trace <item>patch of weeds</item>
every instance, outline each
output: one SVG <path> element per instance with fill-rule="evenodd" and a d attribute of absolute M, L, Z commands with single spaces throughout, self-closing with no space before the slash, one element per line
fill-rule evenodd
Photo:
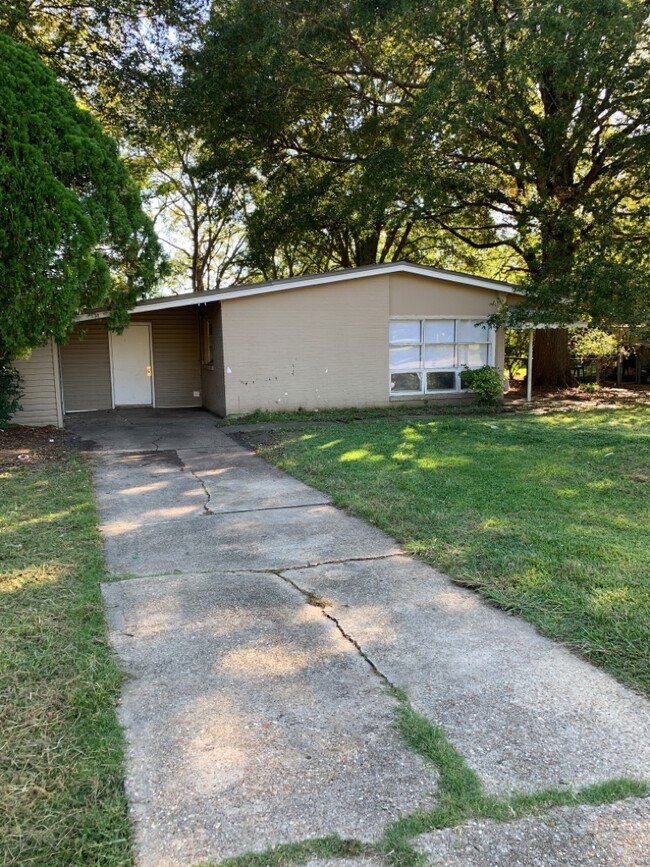
<path fill-rule="evenodd" d="M 398 701 L 397 726 L 407 746 L 436 768 L 439 775 L 437 804 L 432 811 L 419 811 L 399 819 L 387 828 L 380 846 L 385 859 L 393 867 L 422 867 L 424 857 L 413 847 L 412 840 L 419 835 L 459 825 L 469 820 L 488 820 L 504 822 L 529 815 L 536 815 L 558 806 L 599 805 L 612 803 L 629 797 L 646 797 L 650 792 L 650 785 L 640 781 L 619 779 L 577 790 L 569 789 L 550 789 L 530 794 L 517 794 L 509 798 L 501 798 L 484 793 L 478 776 L 467 764 L 463 756 L 451 745 L 442 729 L 414 711 L 403 691 L 393 690 Z"/>
<path fill-rule="evenodd" d="M 555 807 L 610 804 L 629 797 L 647 797 L 650 793 L 650 786 L 642 781 L 619 779 L 579 789 L 550 789 L 530 794 L 516 794 L 509 798 L 501 798 L 484 793 L 478 776 L 467 764 L 464 758 L 450 743 L 441 727 L 432 723 L 412 708 L 405 691 L 391 686 L 387 690 L 397 700 L 396 726 L 407 747 L 433 766 L 438 772 L 438 787 L 435 807 L 431 810 L 418 810 L 397 820 L 388 826 L 381 841 L 376 846 L 334 836 L 277 846 L 260 853 L 250 853 L 220 862 L 220 867 L 285 867 L 302 864 L 314 859 L 352 858 L 365 856 L 382 858 L 390 867 L 425 867 L 426 859 L 413 845 L 414 839 L 420 835 L 460 825 L 470 820 L 489 820 L 501 823 L 527 816 L 541 814 Z"/>
<path fill-rule="evenodd" d="M 260 853 L 250 853 L 224 860 L 219 867 L 285 867 L 289 865 L 304 863 L 312 859 L 352 858 L 368 854 L 373 851 L 372 847 L 355 840 L 342 838 L 337 835 L 332 835 L 326 837 L 286 844 L 279 845 Z M 203 867 L 213 867 L 212 862 Z"/>
<path fill-rule="evenodd" d="M 322 609 L 326 608 L 332 604 L 329 600 L 312 591 L 307 591 L 305 594 L 308 604 Z"/>

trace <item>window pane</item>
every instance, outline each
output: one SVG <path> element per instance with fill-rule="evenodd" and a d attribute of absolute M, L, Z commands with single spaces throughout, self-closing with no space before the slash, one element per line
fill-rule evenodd
<path fill-rule="evenodd" d="M 488 344 L 470 343 L 463 345 L 459 345 L 458 349 L 459 365 L 473 368 L 480 367 L 488 363 Z"/>
<path fill-rule="evenodd" d="M 424 367 L 431 369 L 447 369 L 455 366 L 454 345 L 429 345 L 425 347 L 424 354 Z"/>
<path fill-rule="evenodd" d="M 398 348 L 390 348 L 389 352 L 390 356 L 390 369 L 411 369 L 420 367 L 420 346 L 406 346 Z"/>
<path fill-rule="evenodd" d="M 454 335 L 454 320 L 427 320 L 425 323 L 425 343 L 453 343 L 455 338 Z"/>
<path fill-rule="evenodd" d="M 421 339 L 420 324 L 419 320 L 414 321 L 391 321 L 389 325 L 389 342 L 393 344 L 419 344 Z"/>
<path fill-rule="evenodd" d="M 426 384 L 427 391 L 450 390 L 455 390 L 455 384 L 456 376 L 454 372 L 430 372 L 426 374 L 427 379 Z"/>
<path fill-rule="evenodd" d="M 458 325 L 458 342 L 462 343 L 489 342 L 489 330 L 484 323 L 480 325 L 481 320 L 459 320 Z"/>
<path fill-rule="evenodd" d="M 391 392 L 421 392 L 421 374 L 412 372 L 410 373 L 399 373 L 391 374 Z"/>

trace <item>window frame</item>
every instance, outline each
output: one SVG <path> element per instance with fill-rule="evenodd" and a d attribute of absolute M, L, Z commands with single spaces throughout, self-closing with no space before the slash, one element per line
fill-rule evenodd
<path fill-rule="evenodd" d="M 420 398 L 432 395 L 459 394 L 469 391 L 462 388 L 460 375 L 465 366 L 458 363 L 458 347 L 477 343 L 487 347 L 487 364 L 495 368 L 496 352 L 496 329 L 487 326 L 486 340 L 466 341 L 458 341 L 460 322 L 464 321 L 485 322 L 486 314 L 479 315 L 436 315 L 424 316 L 402 315 L 390 316 L 388 340 L 389 398 Z M 434 343 L 427 343 L 425 339 L 426 322 L 449 321 L 454 322 L 454 339 L 453 346 L 455 366 L 438 369 L 424 367 L 425 347 L 438 345 Z M 420 328 L 420 344 L 393 344 L 390 340 L 390 324 L 398 321 L 418 321 Z M 390 356 L 390 349 L 417 345 L 420 349 L 420 360 L 419 367 L 411 367 L 400 370 L 391 367 Z M 411 373 L 418 374 L 420 378 L 420 389 L 416 391 L 391 391 L 391 379 L 397 373 Z M 427 389 L 427 372 L 454 373 L 455 389 Z"/>

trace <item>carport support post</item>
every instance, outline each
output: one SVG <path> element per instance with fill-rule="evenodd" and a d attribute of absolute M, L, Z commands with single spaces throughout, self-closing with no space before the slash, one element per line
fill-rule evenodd
<path fill-rule="evenodd" d="M 528 357 L 527 370 L 527 395 L 526 399 L 528 403 L 532 403 L 532 386 L 533 364 L 533 354 L 534 330 L 532 327 L 529 331 Z"/>

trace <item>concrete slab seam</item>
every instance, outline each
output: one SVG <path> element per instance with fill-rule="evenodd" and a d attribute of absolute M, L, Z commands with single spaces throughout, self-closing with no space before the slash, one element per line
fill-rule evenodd
<path fill-rule="evenodd" d="M 226 575 L 246 573 L 275 575 L 291 571 L 297 571 L 331 565 L 343 565 L 347 563 L 380 561 L 402 556 L 402 552 L 393 554 L 381 555 L 374 557 L 363 557 L 311 562 L 302 565 L 282 567 L 278 570 L 272 569 L 257 569 L 253 568 L 225 569 L 219 570 L 219 574 Z M 180 571 L 172 572 L 160 572 L 132 575 L 127 574 L 117 575 L 106 575 L 110 580 L 103 582 L 110 584 L 134 580 L 170 577 L 180 577 L 184 574 L 200 575 L 213 574 L 215 569 L 193 569 L 188 574 Z M 216 518 L 224 514 L 242 514 L 237 512 L 230 513 L 214 513 Z M 173 523 L 169 522 L 159 522 L 160 524 Z M 302 508 L 301 506 L 285 508 Z"/>

